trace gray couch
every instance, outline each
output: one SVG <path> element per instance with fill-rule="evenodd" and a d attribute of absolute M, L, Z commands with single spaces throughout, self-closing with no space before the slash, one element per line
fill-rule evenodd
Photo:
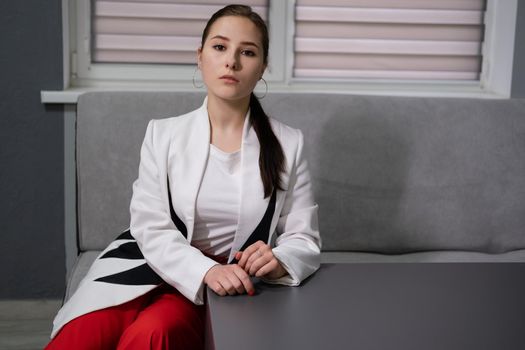
<path fill-rule="evenodd" d="M 261 101 L 269 114 L 290 125 L 303 130 L 316 198 L 320 207 L 320 226 L 323 239 L 323 262 L 416 262 L 525 261 L 525 100 L 499 100 L 383 97 L 307 94 L 270 94 Z M 140 147 L 148 120 L 183 114 L 200 106 L 204 95 L 200 93 L 152 92 L 94 92 L 81 95 L 77 107 L 77 181 L 78 259 L 70 275 L 66 298 L 72 293 L 92 262 L 103 248 L 128 226 L 132 183 L 137 175 Z"/>

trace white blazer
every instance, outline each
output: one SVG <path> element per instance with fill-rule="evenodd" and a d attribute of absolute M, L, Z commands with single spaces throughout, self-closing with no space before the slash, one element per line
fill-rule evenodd
<path fill-rule="evenodd" d="M 169 283 L 195 304 L 203 304 L 204 278 L 206 272 L 217 263 L 191 245 L 195 216 L 195 203 L 209 154 L 210 127 L 206 99 L 201 108 L 182 116 L 149 121 L 141 151 L 138 179 L 133 183 L 133 194 L 130 206 L 131 221 L 130 228 L 109 245 L 97 258 L 73 295 L 64 305 L 55 318 L 51 338 L 70 320 L 89 312 L 124 303 L 148 292 L 163 282 Z M 268 283 L 296 286 L 319 268 L 321 243 L 318 226 L 317 205 L 314 200 L 306 160 L 303 153 L 303 136 L 301 132 L 270 118 L 271 125 L 285 153 L 286 171 L 282 176 L 284 191 L 277 190 L 268 198 L 264 198 L 264 191 L 258 163 L 260 146 L 248 112 L 244 125 L 241 148 L 241 191 L 238 224 L 228 262 L 233 262 L 235 253 L 260 239 L 273 246 L 273 253 L 289 274 L 277 280 L 263 280 Z"/>

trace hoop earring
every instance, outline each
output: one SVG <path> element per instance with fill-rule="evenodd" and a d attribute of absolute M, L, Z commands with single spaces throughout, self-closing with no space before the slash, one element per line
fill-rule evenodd
<path fill-rule="evenodd" d="M 259 99 L 262 99 L 267 95 L 268 91 L 268 85 L 265 79 L 261 77 L 260 81 L 261 79 L 264 82 L 265 86 L 265 91 L 263 95 L 261 97 L 257 96 L 255 96 Z"/>
<path fill-rule="evenodd" d="M 193 86 L 194 88 L 199 89 L 204 87 L 204 82 L 202 85 L 198 86 L 197 87 L 196 80 L 196 74 L 199 69 L 199 67 L 197 66 L 194 71 L 192 80 Z"/>

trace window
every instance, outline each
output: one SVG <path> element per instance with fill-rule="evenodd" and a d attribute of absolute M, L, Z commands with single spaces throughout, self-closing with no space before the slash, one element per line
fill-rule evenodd
<path fill-rule="evenodd" d="M 138 63 L 195 64 L 195 52 L 200 43 L 200 37 L 208 18 L 227 3 L 223 1 L 204 0 L 188 2 L 181 1 L 139 0 L 132 2 L 121 0 L 117 1 L 93 0 L 92 5 L 91 38 L 91 62 L 96 63 Z M 267 19 L 267 0 L 245 0 L 240 2 L 248 5 L 265 20 Z"/>
<path fill-rule="evenodd" d="M 481 69 L 481 45 L 483 41 L 485 0 L 452 0 L 432 1 L 410 0 L 399 1 L 383 0 L 297 0 L 295 14 L 295 30 L 294 77 L 329 78 L 353 78 L 463 80 L 479 80 Z"/>
<path fill-rule="evenodd" d="M 444 0 L 439 2 L 423 0 L 246 0 L 235 2 L 249 4 L 266 19 L 270 32 L 270 50 L 269 65 L 265 78 L 270 84 L 270 91 L 293 92 L 314 92 L 453 95 L 462 94 L 490 94 L 508 97 L 510 91 L 515 23 L 517 0 Z M 65 67 L 68 72 L 68 86 L 80 88 L 116 87 L 146 88 L 191 89 L 196 50 L 205 19 L 225 2 L 214 0 L 181 1 L 173 0 L 63 0 L 64 8 L 69 12 Z"/>

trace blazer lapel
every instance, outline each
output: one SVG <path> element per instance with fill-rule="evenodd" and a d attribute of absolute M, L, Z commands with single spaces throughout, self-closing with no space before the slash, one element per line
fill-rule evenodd
<path fill-rule="evenodd" d="M 250 243 L 250 236 L 254 233 L 253 238 L 264 238 L 263 241 L 267 242 L 269 235 L 270 224 L 267 229 L 262 230 L 265 222 L 271 222 L 275 206 L 275 195 L 270 198 L 264 198 L 264 190 L 260 175 L 259 162 L 260 145 L 256 134 L 250 122 L 250 113 L 248 112 L 244 125 L 241 149 L 241 188 L 239 216 L 237 229 L 228 261 L 232 261 L 236 252 L 244 248 L 245 243 Z M 271 204 L 271 198 L 273 198 L 273 210 Z M 270 209 L 271 213 L 266 214 L 268 210 L 266 209 Z M 267 221 L 262 219 L 267 217 Z"/>
<path fill-rule="evenodd" d="M 207 99 L 205 99 L 201 108 L 195 111 L 196 115 L 193 117 L 192 124 L 189 134 L 186 140 L 187 144 L 182 146 L 183 150 L 177 153 L 169 158 L 174 159 L 170 166 L 169 175 L 173 174 L 173 178 L 169 178 L 169 182 L 174 210 L 186 227 L 188 242 L 192 240 L 195 217 L 195 205 L 198 192 L 204 173 L 209 152 L 210 129 L 207 108 Z"/>

